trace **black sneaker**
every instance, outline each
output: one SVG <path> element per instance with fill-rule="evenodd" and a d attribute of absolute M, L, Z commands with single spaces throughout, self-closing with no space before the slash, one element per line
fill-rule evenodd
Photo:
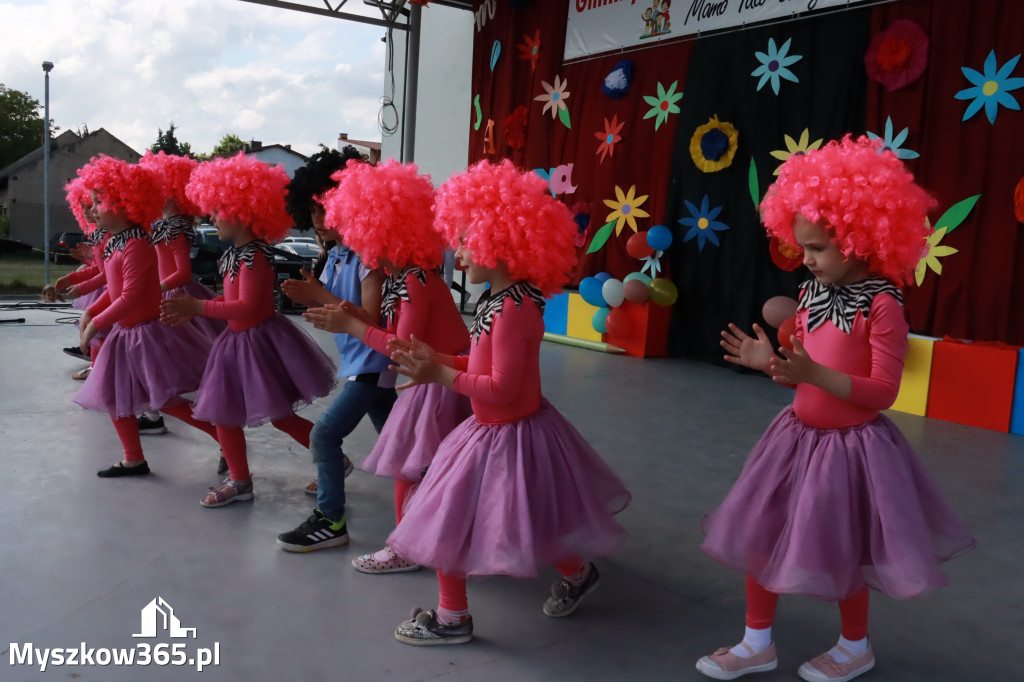
<path fill-rule="evenodd" d="M 553 584 L 551 588 L 552 596 L 547 599 L 543 607 L 544 614 L 550 617 L 564 617 L 573 613 L 578 607 L 583 598 L 599 586 L 599 574 L 595 565 L 591 563 L 588 567 L 588 571 L 584 580 L 580 585 L 575 585 L 564 578 Z"/>
<path fill-rule="evenodd" d="M 416 646 L 423 646 L 459 644 L 471 641 L 473 636 L 473 624 L 472 617 L 468 616 L 466 620 L 456 625 L 446 625 L 439 622 L 434 611 L 425 611 L 416 607 L 412 612 L 411 619 L 404 622 L 395 629 L 395 636 L 397 640 L 403 643 Z"/>
<path fill-rule="evenodd" d="M 336 523 L 325 517 L 321 511 L 317 509 L 309 518 L 294 530 L 279 535 L 276 542 L 279 547 L 290 552 L 309 552 L 348 544 L 349 538 L 344 520 Z"/>
<path fill-rule="evenodd" d="M 73 346 L 71 347 L 66 347 L 62 349 L 64 353 L 68 355 L 77 359 L 86 360 L 90 360 L 90 353 L 83 353 L 79 346 Z"/>
<path fill-rule="evenodd" d="M 147 416 L 143 415 L 137 418 L 138 426 L 140 435 L 159 435 L 167 433 L 168 429 L 166 427 L 162 415 L 155 420 L 151 420 Z"/>
<path fill-rule="evenodd" d="M 109 478 L 147 475 L 151 473 L 147 462 L 143 461 L 140 465 L 129 467 L 124 466 L 122 461 L 104 470 L 98 471 L 97 476 L 103 478 Z"/>
<path fill-rule="evenodd" d="M 222 476 L 229 474 L 229 467 L 225 459 L 221 453 L 218 464 L 217 473 Z"/>

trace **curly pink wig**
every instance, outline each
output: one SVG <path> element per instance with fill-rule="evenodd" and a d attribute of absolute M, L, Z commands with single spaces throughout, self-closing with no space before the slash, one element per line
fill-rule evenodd
<path fill-rule="evenodd" d="M 194 169 L 199 165 L 198 161 L 187 156 L 169 155 L 162 150 L 156 154 L 147 151 L 138 163 L 153 172 L 159 180 L 162 187 L 164 200 L 173 199 L 176 203 L 181 213 L 191 216 L 200 215 L 200 210 L 198 206 L 187 198 L 185 190 Z"/>
<path fill-rule="evenodd" d="M 840 141 L 832 141 L 820 149 L 789 157 L 781 167 L 778 179 L 769 190 L 760 207 L 763 222 L 769 234 L 790 245 L 797 246 L 792 230 L 795 215 L 800 214 L 813 223 L 822 223 L 834 233 L 833 242 L 847 256 L 867 262 L 869 272 L 904 286 L 913 281 L 913 270 L 927 251 L 926 238 L 932 231 L 926 222 L 926 212 L 937 203 L 914 182 L 913 176 L 891 151 L 880 152 L 882 141 L 873 142 L 863 135 L 854 141 L 848 134 Z"/>
<path fill-rule="evenodd" d="M 85 186 L 82 178 L 77 177 L 69 181 L 65 186 L 66 197 L 71 212 L 84 234 L 89 235 L 95 230 L 96 226 L 94 223 L 90 223 L 85 217 L 83 205 L 88 206 L 92 206 L 92 199 L 89 191 Z"/>
<path fill-rule="evenodd" d="M 371 268 L 379 267 L 379 259 L 386 259 L 400 268 L 410 264 L 432 269 L 442 263 L 445 242 L 433 228 L 433 207 L 434 189 L 429 176 L 419 174 L 415 164 L 402 164 L 392 159 L 376 166 L 349 162 L 345 169 L 335 172 L 331 177 L 339 183 L 319 198 L 325 209 L 325 224 L 337 228 L 343 240 Z"/>
<path fill-rule="evenodd" d="M 161 217 L 163 200 L 158 180 L 152 172 L 138 165 L 103 155 L 91 159 L 89 163 L 77 171 L 85 191 L 95 192 L 100 207 L 126 217 L 131 222 L 148 229 L 152 222 Z"/>
<path fill-rule="evenodd" d="M 503 262 L 513 280 L 530 282 L 548 296 L 557 293 L 568 280 L 570 272 L 576 262 L 575 238 L 577 226 L 566 206 L 551 196 L 547 183 L 535 173 L 516 169 L 510 161 L 504 160 L 499 164 L 482 161 L 444 183 L 438 190 L 435 205 L 437 228 L 453 247 L 461 243 L 471 251 L 473 263 L 492 268 Z"/>
<path fill-rule="evenodd" d="M 199 207 L 201 214 L 217 215 L 220 219 L 246 226 L 259 238 L 269 241 L 277 241 L 286 235 L 293 222 L 285 207 L 286 187 L 291 179 L 280 165 L 271 166 L 240 151 L 236 156 L 216 159 L 202 163 L 194 170 L 186 187 L 186 196 Z"/>

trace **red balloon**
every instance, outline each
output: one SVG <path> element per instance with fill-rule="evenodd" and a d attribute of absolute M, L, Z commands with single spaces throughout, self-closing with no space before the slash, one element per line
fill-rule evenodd
<path fill-rule="evenodd" d="M 606 319 L 606 327 L 608 335 L 622 337 L 629 334 L 631 327 L 631 321 L 628 312 L 621 307 L 611 309 Z"/>
<path fill-rule="evenodd" d="M 647 302 L 650 296 L 648 285 L 644 281 L 635 279 L 625 282 L 624 287 L 624 296 L 626 300 L 634 303 L 641 304 Z"/>
<path fill-rule="evenodd" d="M 633 258 L 642 259 L 654 253 L 653 249 L 647 244 L 647 231 L 638 232 L 630 237 L 627 242 L 626 249 L 628 254 Z"/>
<path fill-rule="evenodd" d="M 796 316 L 785 319 L 778 328 L 778 339 L 780 346 L 793 350 L 793 345 L 789 337 L 796 335 Z"/>

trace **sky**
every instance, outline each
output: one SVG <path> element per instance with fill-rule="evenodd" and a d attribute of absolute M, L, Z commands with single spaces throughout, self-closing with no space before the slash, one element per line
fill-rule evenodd
<path fill-rule="evenodd" d="M 340 132 L 360 140 L 381 141 L 378 123 L 379 100 L 384 91 L 385 43 L 384 28 L 231 0 L 0 0 L 0 82 L 44 102 L 44 60 L 55 63 L 50 76 L 50 116 L 61 130 L 105 129 L 140 153 L 156 141 L 158 127 L 165 130 L 173 120 L 178 141 L 191 143 L 193 151 L 207 154 L 226 133 L 233 133 L 246 141 L 254 139 L 267 144 L 288 144 L 305 155 L 315 152 L 321 143 L 334 148 Z M 380 10 L 364 6 L 361 0 L 349 0 L 342 11 L 380 18 Z M 317 0 L 292 0 L 301 4 L 323 7 Z"/>

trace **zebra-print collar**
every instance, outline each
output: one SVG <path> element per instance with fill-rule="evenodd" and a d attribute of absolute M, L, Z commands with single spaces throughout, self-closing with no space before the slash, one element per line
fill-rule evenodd
<path fill-rule="evenodd" d="M 385 277 L 382 294 L 381 312 L 387 326 L 395 323 L 399 300 L 409 301 L 409 297 L 407 285 L 407 277 L 412 274 L 421 284 L 426 285 L 426 270 L 416 265 L 409 265 L 402 269 L 397 275 L 389 274 Z"/>
<path fill-rule="evenodd" d="M 531 299 L 543 315 L 545 300 L 540 290 L 528 282 L 520 281 L 493 295 L 488 290 L 478 303 L 475 316 L 470 331 L 473 342 L 477 343 L 483 334 L 490 334 L 494 319 L 501 313 L 506 299 L 511 298 L 517 307 L 521 309 L 524 302 L 527 298 Z"/>
<path fill-rule="evenodd" d="M 889 281 L 878 277 L 873 277 L 850 285 L 838 287 L 822 285 L 816 280 L 811 280 L 802 284 L 803 294 L 800 298 L 798 310 L 808 309 L 807 332 L 813 331 L 827 321 L 831 321 L 840 331 L 849 334 L 858 310 L 867 320 L 873 300 L 878 294 L 887 293 L 893 295 L 902 306 L 903 299 L 901 290 Z"/>
<path fill-rule="evenodd" d="M 251 270 L 257 254 L 262 254 L 266 259 L 269 265 L 273 268 L 274 260 L 274 249 L 262 240 L 253 240 L 241 246 L 233 246 L 224 252 L 218 263 L 220 276 L 224 278 L 229 278 L 233 282 L 237 276 L 243 263 Z"/>
<path fill-rule="evenodd" d="M 104 238 L 108 236 L 109 231 L 104 228 L 98 228 L 97 226 L 89 236 L 87 241 L 94 246 L 101 244 Z"/>
<path fill-rule="evenodd" d="M 188 244 L 192 245 L 196 243 L 197 237 L 194 227 L 194 219 L 190 216 L 182 214 L 156 220 L 152 224 L 152 230 L 151 241 L 155 244 L 162 242 L 166 244 L 179 235 L 184 236 Z"/>
<path fill-rule="evenodd" d="M 115 251 L 123 251 L 131 239 L 142 239 L 149 242 L 148 236 L 143 228 L 136 225 L 116 234 L 111 235 L 107 242 L 103 252 L 103 259 L 109 259 Z"/>

